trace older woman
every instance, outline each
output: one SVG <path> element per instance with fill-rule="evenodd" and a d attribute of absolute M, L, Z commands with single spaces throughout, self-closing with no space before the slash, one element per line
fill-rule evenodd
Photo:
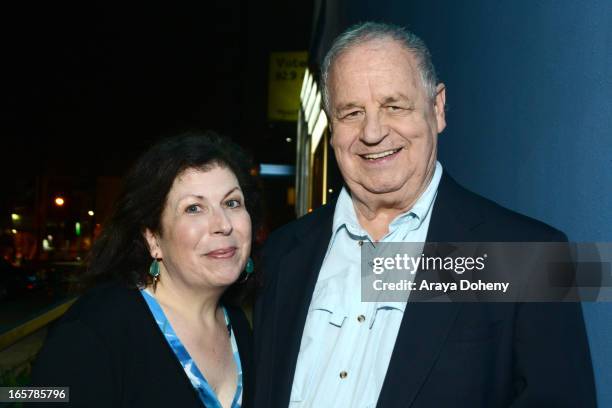
<path fill-rule="evenodd" d="M 239 148 L 211 132 L 202 135 L 192 134 L 178 136 L 159 143 L 141 157 L 125 180 L 125 188 L 117 202 L 115 211 L 95 245 L 89 271 L 100 281 L 111 281 L 93 289 L 79 299 L 51 330 L 33 370 L 33 384 L 44 386 L 70 386 L 70 403 L 83 406 L 124 407 L 174 406 L 179 407 L 239 407 L 247 405 L 251 386 L 250 371 L 251 334 L 247 320 L 240 309 L 231 305 L 231 300 L 253 271 L 253 262 L 250 257 L 252 229 L 250 213 L 256 204 L 253 185 L 245 157 Z"/>

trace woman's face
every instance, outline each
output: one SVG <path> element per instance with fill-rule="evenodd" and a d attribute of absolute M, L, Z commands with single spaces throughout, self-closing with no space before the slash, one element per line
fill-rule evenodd
<path fill-rule="evenodd" d="M 245 206 L 244 197 L 237 179 L 233 172 L 227 168 L 216 165 L 209 170 L 188 169 L 178 175 L 167 197 L 161 220 L 161 234 L 153 234 L 147 229 L 146 234 L 153 257 L 162 258 L 162 281 L 166 272 L 172 280 L 181 280 L 184 285 L 216 288 L 227 287 L 237 280 L 244 268 L 251 249 L 251 220 Z"/>

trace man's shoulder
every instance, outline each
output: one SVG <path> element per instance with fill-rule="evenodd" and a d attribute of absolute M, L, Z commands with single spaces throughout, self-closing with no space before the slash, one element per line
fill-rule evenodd
<path fill-rule="evenodd" d="M 456 204 L 462 207 L 458 210 L 465 212 L 467 216 L 479 221 L 474 222 L 473 231 L 478 240 L 485 241 L 520 241 L 547 242 L 566 241 L 567 237 L 563 232 L 541 221 L 505 207 L 490 199 L 484 197 L 467 189 L 453 181 L 456 185 L 452 190 L 458 200 Z"/>
<path fill-rule="evenodd" d="M 331 237 L 331 228 L 335 206 L 335 201 L 324 205 L 301 217 L 284 225 L 272 232 L 266 241 L 265 248 L 270 248 L 289 247 L 293 245 L 295 239 L 307 236 L 315 230 L 329 225 L 328 231 Z"/>

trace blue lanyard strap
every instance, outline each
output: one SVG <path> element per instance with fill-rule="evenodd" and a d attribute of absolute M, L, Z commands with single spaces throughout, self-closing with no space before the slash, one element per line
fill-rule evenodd
<path fill-rule="evenodd" d="M 209 408 L 223 408 L 217 397 L 214 391 L 205 378 L 174 331 L 162 309 L 155 297 L 142 288 L 140 291 L 161 331 L 181 364 L 188 378 L 195 389 L 204 405 Z M 237 388 L 231 406 L 233 408 L 240 408 L 242 403 L 243 384 L 242 377 L 242 369 L 237 345 L 233 330 L 226 309 L 222 305 L 225 321 L 230 339 L 234 359 L 237 369 Z"/>

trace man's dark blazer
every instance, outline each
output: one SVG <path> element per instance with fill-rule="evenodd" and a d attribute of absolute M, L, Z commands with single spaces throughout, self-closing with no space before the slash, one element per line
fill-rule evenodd
<path fill-rule="evenodd" d="M 195 407 L 201 408 L 203 405 L 182 367 L 151 314 L 145 301 L 137 289 L 128 289 L 116 283 L 94 289 L 80 298 L 52 328 L 33 368 L 32 384 L 38 386 L 70 386 L 70 404 L 58 403 L 58 407 L 76 406 L 81 407 Z M 226 307 L 235 334 L 243 371 L 243 406 L 251 406 L 247 395 L 251 393 L 252 381 L 251 329 L 242 311 L 238 308 Z M 36 402 L 32 407 L 47 406 Z"/>
<path fill-rule="evenodd" d="M 580 303 L 417 303 L 407 305 L 378 402 L 378 407 L 592 407 L 596 405 L 592 367 Z M 305 320 L 319 271 L 331 237 L 334 205 L 327 205 L 283 227 L 271 235 L 262 254 L 264 285 L 255 306 L 254 325 L 256 378 L 255 403 L 257 407 L 288 407 L 289 399 Z M 427 236 L 427 242 L 554 242 L 567 240 L 564 234 L 540 222 L 512 212 L 461 187 L 445 173 L 439 185 Z"/>

